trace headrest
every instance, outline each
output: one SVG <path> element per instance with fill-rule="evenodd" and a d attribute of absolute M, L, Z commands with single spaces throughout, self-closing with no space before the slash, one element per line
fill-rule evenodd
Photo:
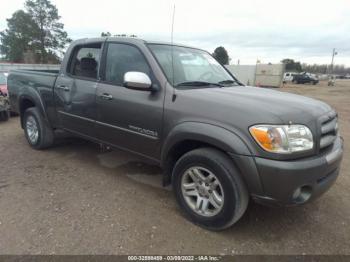
<path fill-rule="evenodd" d="M 88 71 L 96 70 L 97 64 L 96 60 L 93 58 L 83 57 L 85 58 L 82 58 L 80 62 L 80 66 L 82 70 L 90 70 Z"/>

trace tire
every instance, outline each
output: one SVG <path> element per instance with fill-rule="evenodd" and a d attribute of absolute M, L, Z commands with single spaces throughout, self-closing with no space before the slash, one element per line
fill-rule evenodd
<path fill-rule="evenodd" d="M 18 113 L 10 110 L 10 116 L 14 117 L 20 115 Z"/>
<path fill-rule="evenodd" d="M 24 114 L 23 121 L 24 130 L 26 138 L 28 142 L 31 147 L 38 150 L 47 148 L 53 145 L 54 141 L 54 133 L 52 129 L 43 117 L 37 108 L 33 107 L 26 110 Z M 31 139 L 35 128 L 29 128 L 35 124 L 36 126 L 37 134 L 36 139 Z"/>
<path fill-rule="evenodd" d="M 7 110 L 0 112 L 0 121 L 8 121 L 10 117 L 10 112 Z"/>
<path fill-rule="evenodd" d="M 7 121 L 10 119 L 10 111 L 8 110 L 4 112 L 4 120 Z"/>
<path fill-rule="evenodd" d="M 207 229 L 216 231 L 225 229 L 229 227 L 239 220 L 243 215 L 247 207 L 249 201 L 249 197 L 247 189 L 243 181 L 232 160 L 224 153 L 218 150 L 211 148 L 201 148 L 189 152 L 182 156 L 177 162 L 173 170 L 173 187 L 176 199 L 182 209 L 189 220 L 198 225 Z M 196 189 L 187 189 L 188 185 L 198 185 L 195 180 L 189 181 L 185 179 L 192 179 L 193 174 L 198 173 L 197 169 L 207 180 L 211 174 L 215 176 L 216 180 L 211 184 L 203 183 Z M 214 195 L 221 196 L 221 207 L 217 208 L 212 204 L 213 200 L 218 207 L 220 202 L 214 200 Z M 203 190 L 204 185 L 212 189 L 213 184 L 216 184 L 215 189 L 207 191 Z M 198 205 L 198 199 L 202 199 L 199 205 L 201 212 L 194 205 Z M 203 201 L 210 202 L 206 206 Z M 191 193 L 191 196 L 186 195 Z"/>

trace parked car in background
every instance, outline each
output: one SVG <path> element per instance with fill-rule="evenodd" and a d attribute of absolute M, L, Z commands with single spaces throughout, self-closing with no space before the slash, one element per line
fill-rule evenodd
<path fill-rule="evenodd" d="M 298 73 L 292 72 L 285 72 L 283 78 L 283 83 L 291 82 L 293 81 L 293 77 Z"/>
<path fill-rule="evenodd" d="M 294 75 L 292 82 L 297 84 L 301 84 L 310 83 L 314 85 L 316 85 L 319 81 L 317 77 L 313 75 L 307 73 L 304 73 L 300 74 Z"/>
<path fill-rule="evenodd" d="M 1 93 L 7 95 L 8 92 L 7 87 L 7 75 L 6 77 L 5 73 L 0 73 L 0 92 L 3 92 Z"/>
<path fill-rule="evenodd" d="M 9 100 L 7 95 L 4 95 L 0 90 L 0 121 L 5 121 L 9 120 L 10 116 L 10 105 Z"/>
<path fill-rule="evenodd" d="M 338 75 L 334 78 L 339 79 L 350 79 L 350 75 Z"/>
<path fill-rule="evenodd" d="M 8 97 L 7 80 L 7 78 L 5 74 L 4 73 L 0 73 L 0 121 L 6 121 L 9 119 L 10 115 L 10 105 Z"/>
<path fill-rule="evenodd" d="M 217 230 L 229 227 L 242 217 L 250 199 L 262 203 L 286 206 L 304 204 L 320 196 L 330 188 L 338 176 L 343 152 L 343 141 L 338 132 L 337 112 L 325 103 L 309 98 L 268 89 L 244 86 L 206 51 L 195 48 L 131 38 L 97 38 L 74 41 L 66 53 L 60 70 L 55 73 L 44 71 L 15 70 L 10 73 L 8 82 L 11 105 L 14 111 L 20 114 L 20 121 L 29 145 L 34 149 L 43 149 L 54 145 L 55 130 L 62 129 L 98 143 L 137 154 L 162 167 L 164 185 L 172 184 L 177 201 L 190 220 L 206 228 Z"/>

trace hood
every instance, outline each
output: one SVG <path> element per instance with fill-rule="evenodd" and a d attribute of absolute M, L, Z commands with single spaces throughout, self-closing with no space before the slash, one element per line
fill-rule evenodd
<path fill-rule="evenodd" d="M 320 101 L 299 95 L 263 88 L 243 86 L 219 88 L 209 88 L 185 90 L 182 92 L 185 97 L 191 97 L 191 100 L 198 100 L 191 105 L 200 107 L 201 112 L 205 112 L 207 116 L 211 116 L 222 121 L 236 121 L 239 119 L 249 125 L 263 123 L 286 124 L 292 123 L 307 124 L 311 122 L 315 123 L 320 116 L 330 111 L 331 107 L 325 103 Z"/>

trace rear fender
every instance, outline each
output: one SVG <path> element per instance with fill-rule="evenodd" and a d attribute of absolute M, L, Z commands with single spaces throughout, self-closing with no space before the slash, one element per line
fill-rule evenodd
<path fill-rule="evenodd" d="M 24 112 L 22 108 L 24 107 L 23 102 L 26 100 L 28 100 L 32 102 L 42 115 L 47 123 L 49 123 L 47 114 L 45 106 L 42 100 L 38 91 L 34 88 L 30 86 L 29 86 L 23 90 L 25 90 L 26 91 L 19 95 L 19 109 L 21 120 L 21 124 L 23 128 L 23 114 Z"/>

